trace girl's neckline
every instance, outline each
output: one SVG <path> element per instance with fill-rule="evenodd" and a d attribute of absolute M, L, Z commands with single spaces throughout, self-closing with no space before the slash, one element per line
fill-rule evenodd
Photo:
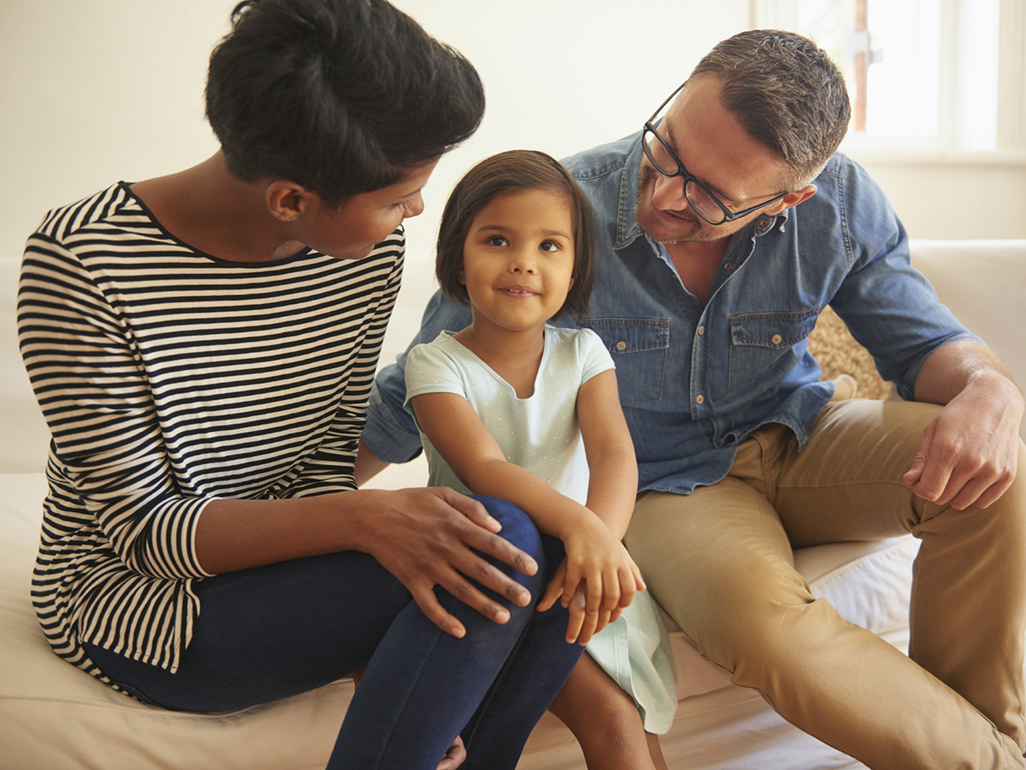
<path fill-rule="evenodd" d="M 526 402 L 534 398 L 539 389 L 539 380 L 548 358 L 551 346 L 551 329 L 547 323 L 543 328 L 543 348 L 538 367 L 532 382 L 531 394 L 523 397 L 516 393 L 516 389 L 509 381 L 500 374 L 488 363 L 456 338 L 456 332 L 444 331 L 448 339 L 464 350 L 485 368 L 511 392 L 517 401 Z"/>

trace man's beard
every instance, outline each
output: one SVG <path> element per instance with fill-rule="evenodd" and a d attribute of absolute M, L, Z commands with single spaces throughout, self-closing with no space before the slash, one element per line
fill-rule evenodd
<path fill-rule="evenodd" d="M 679 214 L 680 228 L 675 232 L 669 232 L 667 227 L 661 222 L 657 222 L 654 216 L 649 216 L 652 205 L 651 200 L 657 171 L 643 164 L 639 172 L 638 191 L 635 206 L 635 217 L 640 227 L 652 240 L 665 245 L 673 245 L 697 242 L 707 242 L 721 239 L 723 235 L 699 217 L 689 208 Z"/>

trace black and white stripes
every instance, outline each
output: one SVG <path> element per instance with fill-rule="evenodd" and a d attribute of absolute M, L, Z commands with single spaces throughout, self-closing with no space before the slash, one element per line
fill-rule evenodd
<path fill-rule="evenodd" d="M 205 504 L 215 498 L 299 497 L 353 488 L 352 464 L 384 332 L 400 284 L 404 246 L 400 229 L 362 260 L 344 261 L 306 250 L 280 262 L 253 264 L 225 262 L 197 252 L 166 233 L 123 183 L 76 204 L 51 212 L 26 244 L 18 301 L 20 345 L 29 376 L 53 436 L 40 551 L 32 594 L 45 633 L 58 654 L 102 679 L 79 646 L 84 640 L 174 671 L 198 610 L 191 581 L 204 576 L 194 550 L 194 528 Z"/>

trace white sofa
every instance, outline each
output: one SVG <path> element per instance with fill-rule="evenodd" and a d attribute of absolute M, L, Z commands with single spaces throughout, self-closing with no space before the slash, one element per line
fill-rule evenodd
<path fill-rule="evenodd" d="M 37 625 L 29 599 L 30 576 L 38 538 L 47 434 L 21 366 L 14 333 L 14 298 L 18 259 L 0 257 L 0 757 L 0 766 L 14 770 L 180 768 L 184 770 L 295 770 L 323 767 L 352 692 L 352 681 L 343 680 L 303 695 L 236 713 L 208 717 L 149 708 L 112 691 L 52 655 Z M 756 693 L 732 685 L 727 674 L 701 658 L 678 631 L 672 638 L 679 683 L 679 707 L 672 730 L 662 740 L 670 768 L 789 768 L 847 768 L 861 766 L 805 735 L 780 719 Z M 1018 336 L 1026 324 L 1026 241 L 915 242 L 914 261 L 957 315 L 1001 353 L 1020 383 L 1026 382 L 1026 346 Z M 795 560 L 817 595 L 830 601 L 845 617 L 874 631 L 900 648 L 907 644 L 910 566 L 918 544 L 911 537 L 879 542 L 842 544 L 799 550 Z M 518 767 L 522 770 L 584 770 L 584 761 L 569 732 L 548 714 L 535 730 Z M 387 343 L 390 355 L 398 351 L 412 335 L 432 283 L 427 255 L 411 255 L 405 285 Z M 423 484 L 424 464 L 419 461 L 387 470 L 374 482 L 379 487 Z"/>

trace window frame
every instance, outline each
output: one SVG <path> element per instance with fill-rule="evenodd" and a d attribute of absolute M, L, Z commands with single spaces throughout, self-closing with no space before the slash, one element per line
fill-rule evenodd
<path fill-rule="evenodd" d="M 961 18 L 972 12 L 970 0 L 939 0 L 941 8 L 940 57 L 947 65 L 942 69 L 939 99 L 938 132 L 936 138 L 886 136 L 871 136 L 850 131 L 840 149 L 861 159 L 895 163 L 993 166 L 1026 165 L 1026 20 L 1026 4 L 1018 0 L 1000 0 L 997 64 L 997 109 L 995 143 L 992 149 L 970 149 L 966 145 L 958 116 L 967 112 L 959 105 L 965 105 L 971 97 L 971 81 L 963 74 L 967 69 L 961 65 L 964 45 L 959 33 Z M 749 0 L 749 28 L 771 28 L 794 29 L 797 17 L 797 0 Z"/>

